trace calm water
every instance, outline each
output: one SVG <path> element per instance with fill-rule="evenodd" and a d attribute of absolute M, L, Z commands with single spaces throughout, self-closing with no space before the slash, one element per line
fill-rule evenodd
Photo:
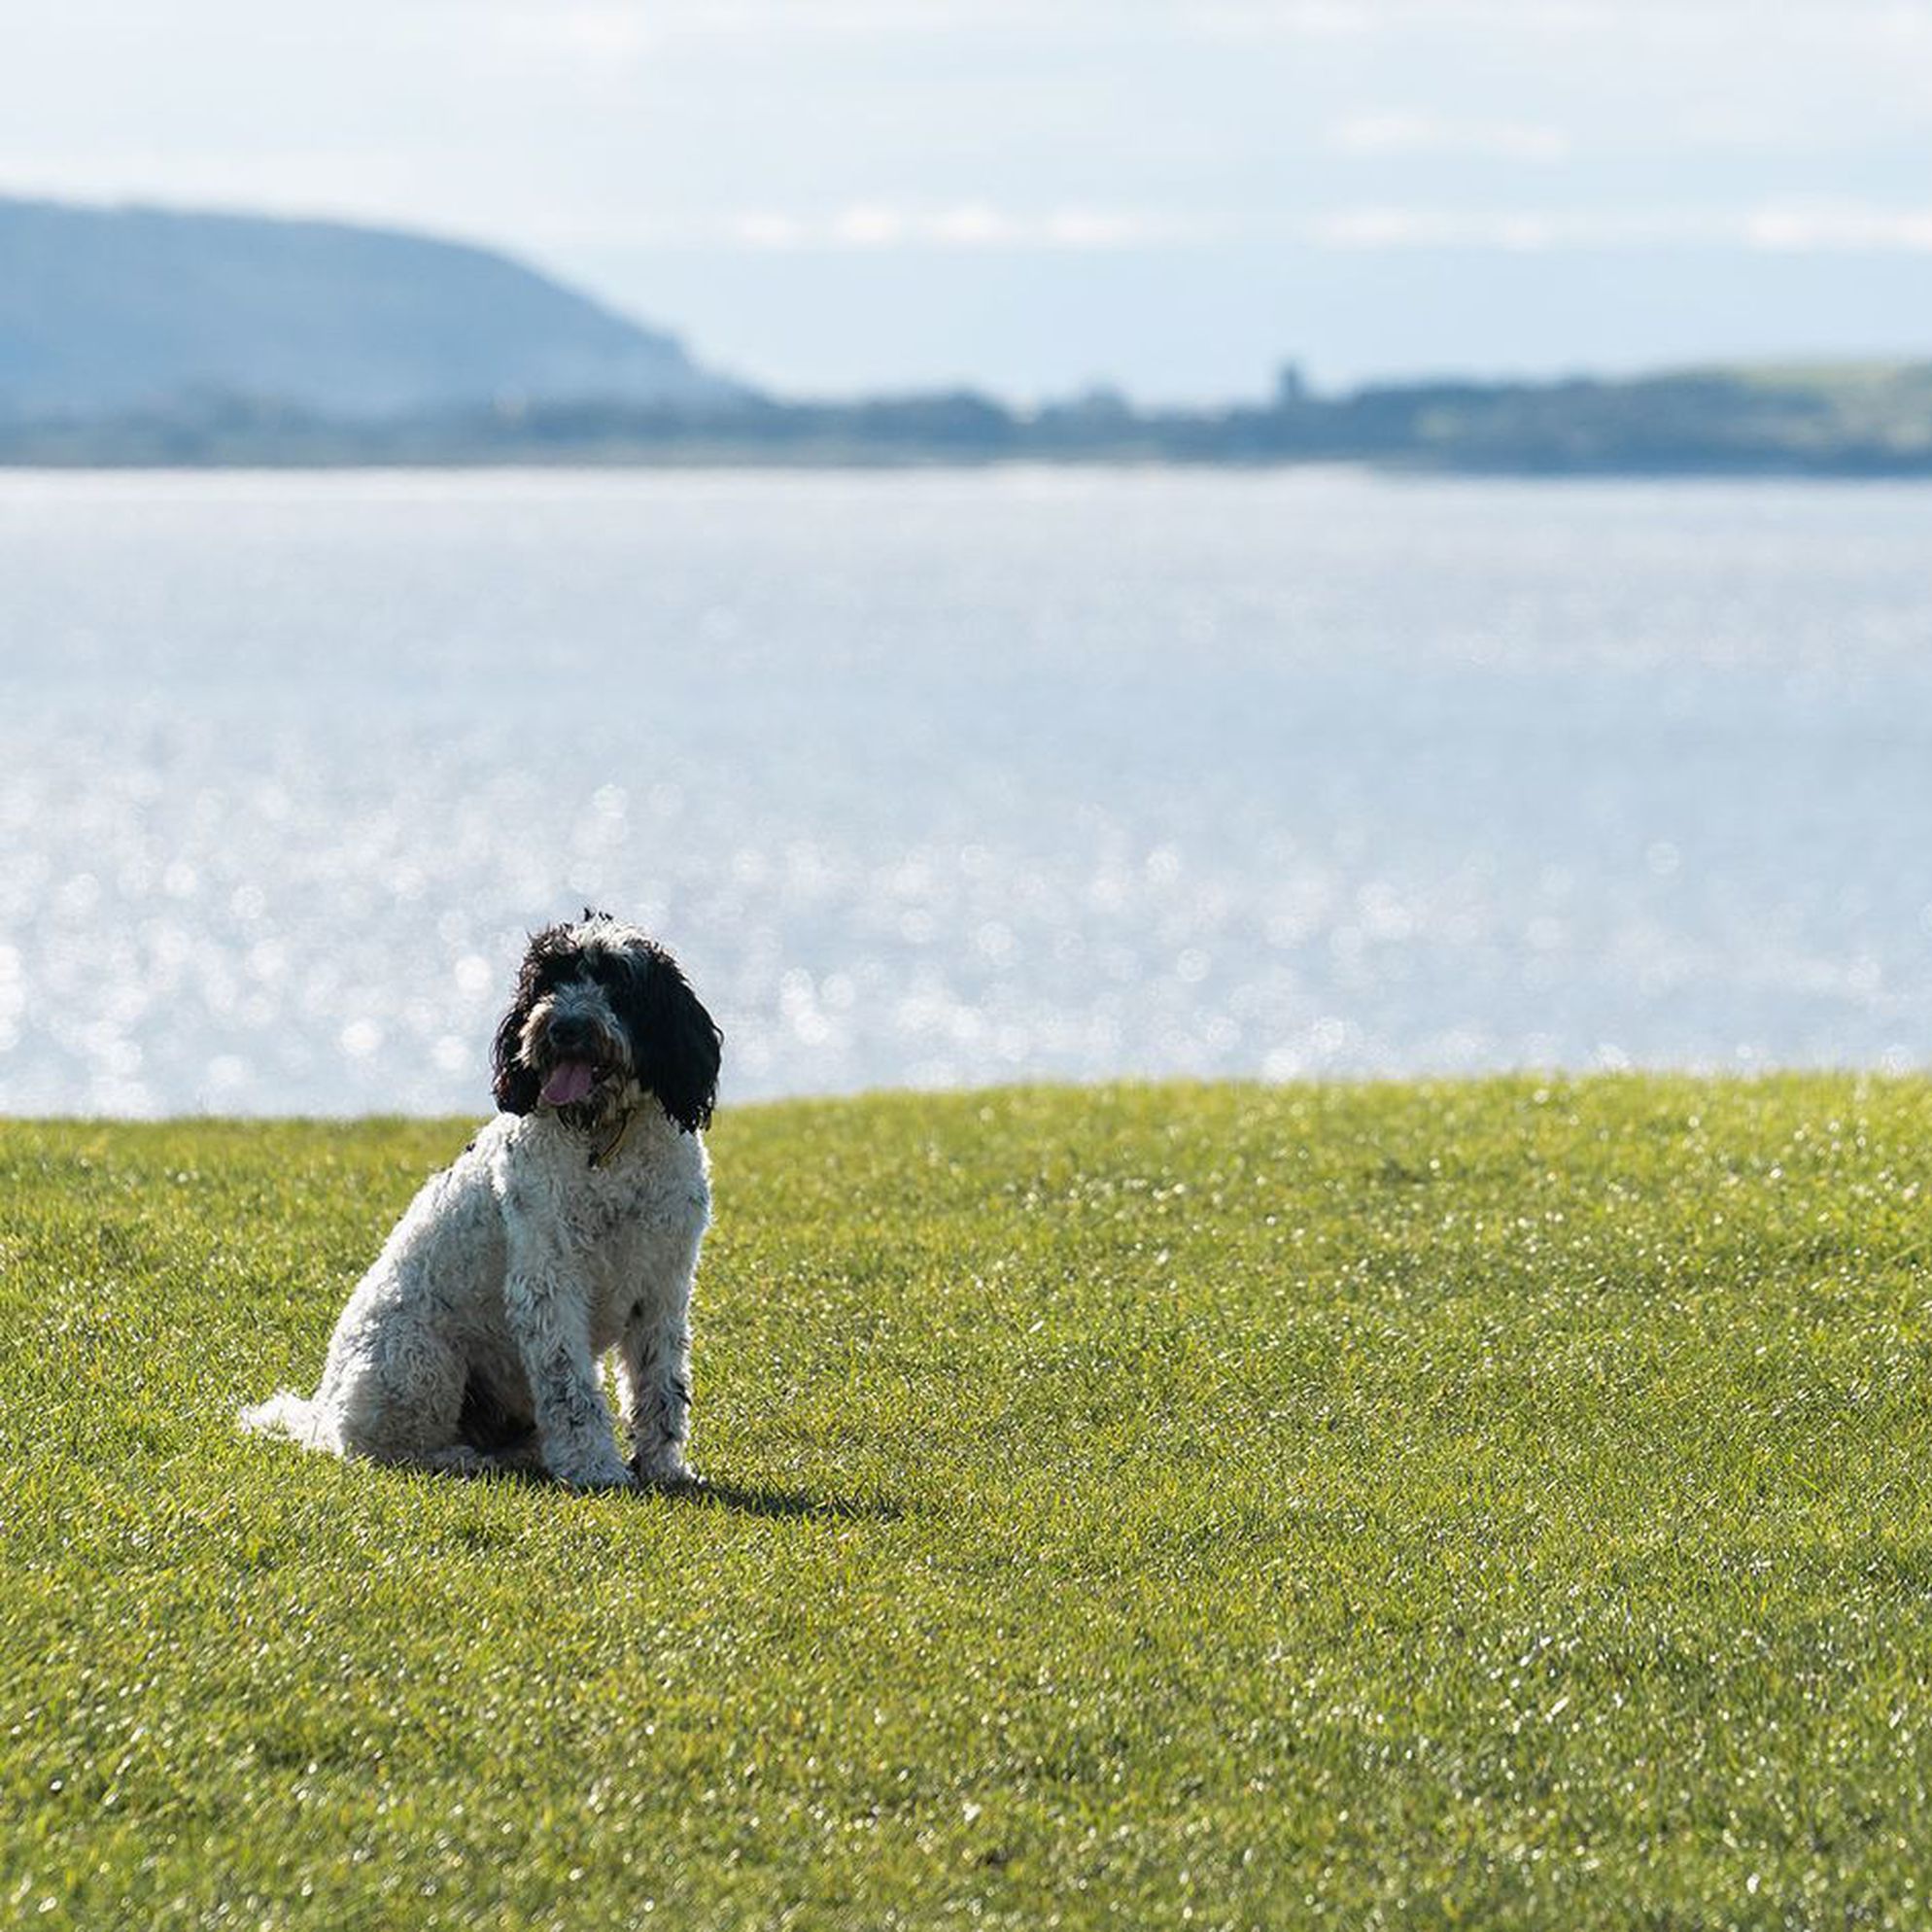
<path fill-rule="evenodd" d="M 1148 473 L 0 476 L 0 1109 L 11 1112 L 483 1110 L 485 1046 L 526 927 L 592 902 L 642 919 L 672 941 L 728 1030 L 728 1096 L 1135 1072 L 1284 1076 L 1560 1065 L 1924 1064 L 1932 1041 L 1932 489 L 1839 485 L 1523 484 Z"/>

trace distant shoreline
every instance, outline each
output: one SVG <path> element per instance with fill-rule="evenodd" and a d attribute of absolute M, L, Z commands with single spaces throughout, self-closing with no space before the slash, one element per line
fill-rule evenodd
<path fill-rule="evenodd" d="M 572 455 L 526 458 L 348 458 L 326 460 L 258 457 L 207 460 L 86 458 L 44 460 L 0 456 L 0 477 L 100 477 L 469 475 L 765 474 L 775 476 L 898 474 L 905 476 L 1029 471 L 1270 476 L 1294 473 L 1352 473 L 1387 482 L 1654 483 L 1817 483 L 1885 485 L 1932 483 L 1932 462 L 1887 467 L 1846 464 L 1807 466 L 1530 467 L 1405 465 L 1359 458 L 1210 462 L 1160 457 L 1001 458 L 922 457 L 790 458 L 747 453 L 604 458 Z"/>
<path fill-rule="evenodd" d="M 1517 476 L 1932 478 L 1932 363 L 1687 371 L 1614 381 L 1407 384 L 1317 396 L 1289 371 L 1272 400 L 1214 409 L 1142 409 L 1108 392 L 1022 411 L 972 391 L 819 403 L 743 397 L 716 405 L 650 405 L 613 401 L 522 401 L 377 419 L 331 417 L 255 397 L 205 396 L 107 415 L 0 414 L 0 467 L 15 469 L 744 467 L 836 470 L 1005 466 L 1277 468 L 1349 463 L 1397 473 Z"/>

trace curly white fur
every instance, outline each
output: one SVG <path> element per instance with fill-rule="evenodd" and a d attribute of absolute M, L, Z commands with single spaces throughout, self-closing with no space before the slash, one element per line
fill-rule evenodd
<path fill-rule="evenodd" d="M 648 1084 L 658 1044 L 638 1037 L 641 1021 L 601 991 L 597 975 L 670 973 L 651 986 L 649 1013 L 662 1018 L 666 996 L 680 996 L 671 1022 L 692 1021 L 685 1037 L 709 1042 L 708 1072 L 715 1083 L 716 1034 L 671 961 L 632 929 L 603 919 L 538 936 L 500 1049 L 500 1090 L 519 1092 L 530 1111 L 499 1114 L 456 1162 L 422 1188 L 342 1311 L 314 1397 L 284 1392 L 243 1414 L 243 1426 L 341 1455 L 461 1470 L 541 1463 L 560 1481 L 586 1488 L 688 1480 L 689 1299 L 711 1199 L 703 1137 L 672 1117 L 673 1099 Z M 600 1026 L 598 1089 L 580 1105 L 550 1105 L 513 1082 L 561 1058 L 544 1051 L 547 1019 L 577 1043 L 587 1015 Z M 632 1460 L 619 1456 L 598 1361 L 614 1351 L 620 1421 Z M 708 1117 L 708 1094 L 677 1105 L 687 1121 Z M 533 978 L 543 947 L 551 982 Z"/>

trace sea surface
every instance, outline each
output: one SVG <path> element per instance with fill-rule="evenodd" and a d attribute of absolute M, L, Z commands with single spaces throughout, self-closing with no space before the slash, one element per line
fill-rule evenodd
<path fill-rule="evenodd" d="M 0 474 L 0 1110 L 11 1113 L 488 1111 L 486 1048 L 527 929 L 594 903 L 647 923 L 676 949 L 728 1034 L 726 1097 L 1129 1075 L 1369 1076 L 1507 1068 L 1917 1066 L 1932 1062 L 1932 488 L 1842 483 L 1505 482 L 1154 469 L 1094 471 Z"/>

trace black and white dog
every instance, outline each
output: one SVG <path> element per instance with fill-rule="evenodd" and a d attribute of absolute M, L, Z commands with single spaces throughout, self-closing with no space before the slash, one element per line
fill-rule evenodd
<path fill-rule="evenodd" d="M 386 1462 L 468 1470 L 540 1465 L 561 1481 L 583 1488 L 688 1481 L 689 1297 L 709 1208 L 708 1163 L 700 1131 L 711 1119 L 722 1036 L 670 954 L 639 930 L 587 911 L 584 920 L 535 934 L 495 1044 L 495 1096 L 501 1111 L 455 1163 L 423 1187 L 342 1311 L 314 1397 L 285 1392 L 242 1416 L 244 1428 L 285 1434 L 312 1448 Z M 598 1362 L 613 1349 L 628 1464 L 618 1452 Z"/>

